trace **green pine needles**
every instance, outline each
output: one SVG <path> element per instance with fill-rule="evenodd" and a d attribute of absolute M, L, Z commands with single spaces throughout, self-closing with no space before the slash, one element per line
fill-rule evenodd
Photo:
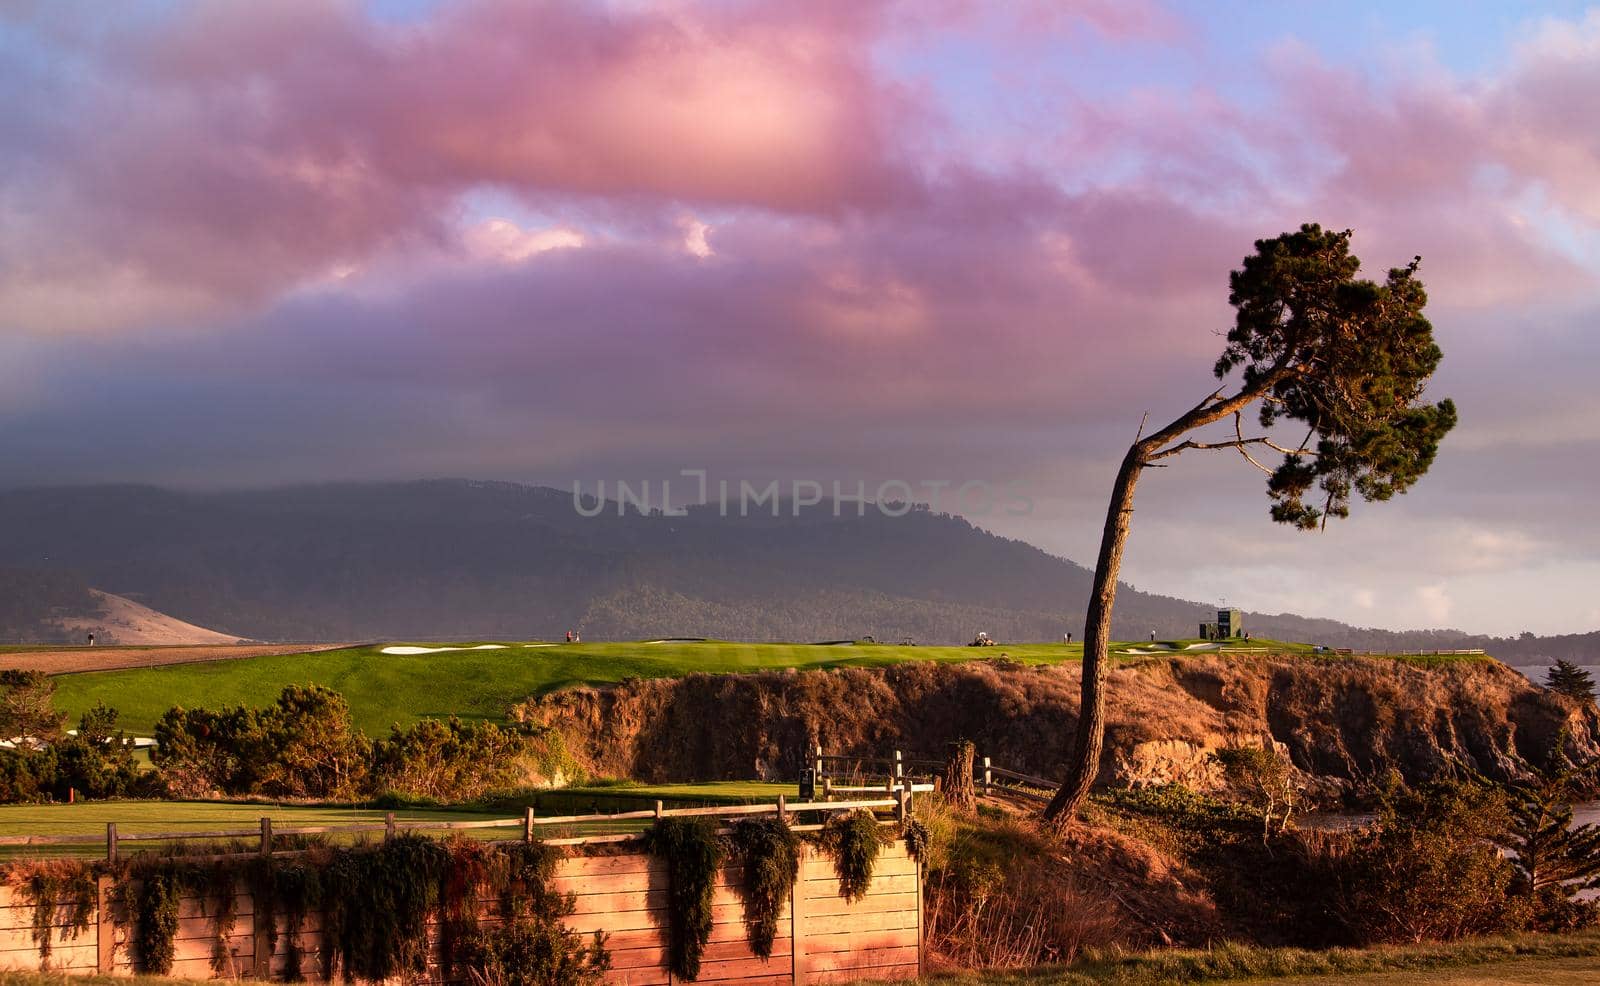
<path fill-rule="evenodd" d="M 753 952 L 763 960 L 771 957 L 778 928 L 778 918 L 793 889 L 798 876 L 800 845 L 799 840 L 785 820 L 774 816 L 753 818 L 737 822 L 732 826 L 731 843 L 743 863 L 744 877 L 741 891 L 748 941 Z"/>
<path fill-rule="evenodd" d="M 1583 701 L 1593 702 L 1595 698 L 1595 684 L 1591 673 L 1566 660 L 1558 660 L 1546 673 L 1546 687 L 1563 695 Z"/>
<path fill-rule="evenodd" d="M 876 862 L 886 839 L 884 832 L 877 819 L 869 810 L 833 814 L 825 824 L 819 837 L 823 849 L 832 857 L 840 886 L 840 895 L 852 901 L 861 901 L 869 891 Z"/>
<path fill-rule="evenodd" d="M 690 982 L 698 978 L 702 955 L 712 929 L 714 889 L 717 874 L 726 857 L 725 848 L 717 836 L 714 823 L 703 818 L 662 818 L 646 833 L 645 846 L 651 855 L 665 862 L 668 870 L 669 968 L 673 975 Z"/>

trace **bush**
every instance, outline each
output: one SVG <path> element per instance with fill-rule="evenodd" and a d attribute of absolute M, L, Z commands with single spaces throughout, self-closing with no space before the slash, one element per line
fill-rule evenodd
<path fill-rule="evenodd" d="M 1495 847 L 1511 824 L 1504 798 L 1497 791 L 1477 784 L 1440 783 L 1409 791 L 1385 791 L 1377 822 L 1354 840 L 1348 854 L 1335 869 L 1336 911 L 1359 943 L 1447 941 L 1467 936 L 1520 929 L 1529 922 L 1528 900 L 1512 893 L 1514 869 Z"/>
<path fill-rule="evenodd" d="M 1083 876 L 1084 861 L 1064 854 L 1055 839 L 1031 821 L 1015 817 L 960 816 L 937 795 L 916 799 L 914 820 L 927 836 L 921 856 L 925 874 L 925 930 L 927 946 L 947 965 L 966 968 L 1021 968 L 1073 960 L 1086 950 L 1113 947 L 1127 943 L 1131 937 L 1120 907 L 1103 893 L 1093 890 Z"/>
<path fill-rule="evenodd" d="M 609 957 L 599 933 L 587 944 L 576 941 L 579 936 L 556 921 L 512 922 L 479 932 L 464 943 L 463 955 L 475 986 L 586 986 L 599 983 L 609 965 Z"/>
<path fill-rule="evenodd" d="M 75 796 L 96 799 L 147 793 L 152 782 L 133 759 L 133 743 L 115 729 L 117 712 L 99 703 L 82 718 L 77 736 L 62 735 L 46 747 L 0 750 L 0 803 L 66 801 Z"/>
<path fill-rule="evenodd" d="M 1298 786 L 1293 765 L 1275 746 L 1241 746 L 1222 748 L 1211 756 L 1221 765 L 1226 780 L 1262 814 L 1262 842 L 1268 841 L 1273 834 L 1282 834 L 1288 827 L 1298 800 Z"/>
<path fill-rule="evenodd" d="M 465 722 L 453 717 L 448 721 L 424 720 L 405 730 L 394 726 L 389 737 L 374 744 L 372 769 L 375 787 L 394 794 L 440 801 L 461 801 L 479 798 L 491 791 L 550 778 L 555 772 L 545 768 L 551 747 L 546 734 L 526 728 L 503 728 L 488 722 Z"/>
<path fill-rule="evenodd" d="M 390 736 L 373 744 L 353 723 L 347 703 L 338 693 L 316 686 L 288 686 L 270 708 L 170 709 L 157 723 L 154 759 L 169 794 L 201 798 L 215 793 L 340 800 L 379 796 L 381 808 L 459 802 L 481 798 L 490 792 L 553 777 L 570 776 L 570 758 L 557 733 L 535 727 L 503 727 L 486 722 L 423 720 L 408 728 L 393 727 Z"/>
<path fill-rule="evenodd" d="M 370 742 L 353 724 L 347 702 L 335 692 L 319 686 L 287 686 L 273 706 L 259 710 L 240 706 L 215 711 L 170 709 L 156 725 L 157 747 L 152 756 L 172 794 L 194 796 L 218 791 L 229 794 L 335 799 L 357 797 L 365 788 L 370 756 Z"/>

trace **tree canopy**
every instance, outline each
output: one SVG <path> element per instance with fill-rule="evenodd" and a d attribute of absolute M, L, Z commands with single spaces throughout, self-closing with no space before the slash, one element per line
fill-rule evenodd
<path fill-rule="evenodd" d="M 1420 256 L 1405 267 L 1391 269 L 1382 283 L 1356 277 L 1361 261 L 1350 253 L 1351 231 L 1331 232 L 1309 223 L 1296 232 L 1255 243 L 1256 250 L 1230 278 L 1230 302 L 1236 309 L 1236 321 L 1213 371 L 1220 380 L 1242 366 L 1244 394 L 1259 392 L 1259 421 L 1263 428 L 1290 421 L 1304 425 L 1308 433 L 1297 449 L 1288 449 L 1267 483 L 1274 520 L 1309 530 L 1325 524 L 1329 517 L 1347 517 L 1352 491 L 1370 501 L 1382 501 L 1407 490 L 1432 465 L 1441 439 L 1457 422 L 1456 406 L 1448 399 L 1432 404 L 1421 401 L 1428 381 L 1443 356 L 1423 311 L 1427 298 L 1417 274 Z M 1306 501 L 1314 485 L 1321 488 L 1321 506 Z"/>
<path fill-rule="evenodd" d="M 1595 684 L 1591 673 L 1568 661 L 1558 659 L 1546 673 L 1546 687 L 1559 693 L 1582 700 L 1591 701 L 1595 700 Z"/>

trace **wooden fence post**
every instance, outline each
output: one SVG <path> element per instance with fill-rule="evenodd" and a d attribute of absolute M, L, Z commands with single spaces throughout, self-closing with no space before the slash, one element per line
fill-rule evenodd
<path fill-rule="evenodd" d="M 776 813 L 780 821 L 787 822 L 788 818 L 786 795 L 780 793 L 777 797 L 777 804 Z"/>
<path fill-rule="evenodd" d="M 524 831 L 523 836 L 525 842 L 533 842 L 535 837 L 535 810 L 531 805 L 525 809 L 524 824 Z"/>
<path fill-rule="evenodd" d="M 824 777 L 823 755 L 823 747 L 819 740 L 815 747 L 815 753 L 814 770 L 816 778 L 821 779 Z"/>
<path fill-rule="evenodd" d="M 271 900 L 254 899 L 251 919 L 253 936 L 253 975 L 256 979 L 271 980 L 271 968 L 273 932 L 276 919 Z M 264 816 L 260 820 L 260 838 L 259 853 L 265 866 L 270 864 L 273 848 L 272 818 Z"/>
<path fill-rule="evenodd" d="M 992 766 L 990 757 L 986 756 L 983 759 L 983 792 L 986 797 L 990 794 L 990 790 L 992 782 Z"/>
<path fill-rule="evenodd" d="M 117 824 L 113 821 L 107 822 L 106 831 L 106 858 L 109 863 L 116 863 L 118 858 L 117 831 Z"/>
<path fill-rule="evenodd" d="M 388 811 L 385 815 L 385 841 L 392 840 L 396 834 L 396 822 L 394 812 Z"/>
<path fill-rule="evenodd" d="M 791 957 L 792 983 L 798 986 L 804 982 L 804 974 L 802 970 L 804 958 L 804 922 L 803 917 L 805 897 L 805 886 L 804 871 L 810 851 L 802 842 L 799 854 L 800 878 L 795 881 L 791 891 L 790 907 L 791 911 Z"/>
<path fill-rule="evenodd" d="M 115 949 L 115 926 L 111 912 L 111 894 L 113 883 L 112 877 L 108 874 L 101 874 L 96 881 L 96 972 L 101 975 L 111 975 L 114 971 Z"/>
<path fill-rule="evenodd" d="M 823 782 L 823 801 L 830 801 L 832 797 L 832 778 L 825 778 Z"/>
<path fill-rule="evenodd" d="M 654 816 L 657 821 L 664 817 L 664 808 L 663 803 L 660 799 L 654 802 Z"/>
<path fill-rule="evenodd" d="M 896 817 L 903 829 L 909 818 L 909 805 L 911 794 L 908 783 L 899 789 L 897 796 Z"/>

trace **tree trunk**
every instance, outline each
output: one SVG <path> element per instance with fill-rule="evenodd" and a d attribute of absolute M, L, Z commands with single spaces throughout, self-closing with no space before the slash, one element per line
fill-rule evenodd
<path fill-rule="evenodd" d="M 1072 820 L 1097 775 L 1103 745 L 1105 706 L 1105 678 L 1108 671 L 1112 614 L 1121 562 L 1129 533 L 1136 483 L 1145 464 L 1147 441 L 1134 443 L 1121 464 L 1109 504 L 1086 618 L 1080 711 L 1066 778 L 1043 814 L 1046 821 L 1060 825 Z"/>
<path fill-rule="evenodd" d="M 942 794 L 946 804 L 957 813 L 970 816 L 976 812 L 976 796 L 973 774 L 975 746 L 971 741 L 962 740 L 950 745 L 950 754 L 944 769 L 942 781 Z"/>

